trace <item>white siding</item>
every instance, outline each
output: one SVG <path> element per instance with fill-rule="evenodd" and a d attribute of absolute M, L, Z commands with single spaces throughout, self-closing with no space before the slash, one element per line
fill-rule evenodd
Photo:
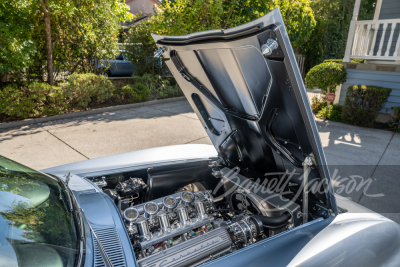
<path fill-rule="evenodd" d="M 380 12 L 379 17 L 380 20 L 385 19 L 396 19 L 400 18 L 400 0 L 382 0 L 382 4 Z"/>

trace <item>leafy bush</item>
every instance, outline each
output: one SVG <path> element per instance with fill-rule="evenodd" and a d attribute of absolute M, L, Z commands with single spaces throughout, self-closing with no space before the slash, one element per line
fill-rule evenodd
<path fill-rule="evenodd" d="M 110 98 L 113 94 L 116 89 L 109 79 L 103 76 L 91 74 L 75 74 L 68 77 L 68 81 L 60 85 L 62 89 L 63 93 L 69 104 L 69 107 L 72 108 L 84 109 L 88 107 L 89 103 L 99 104 Z"/>
<path fill-rule="evenodd" d="M 130 85 L 126 85 L 120 90 L 118 92 L 121 96 L 120 98 L 122 103 L 131 103 L 148 101 L 151 92 L 150 91 L 144 84 L 140 83 L 136 83 L 132 86 Z"/>
<path fill-rule="evenodd" d="M 119 90 L 105 77 L 92 74 L 77 74 L 69 76 L 68 81 L 57 86 L 50 86 L 49 84 L 36 82 L 31 84 L 26 84 L 22 85 L 13 84 L 6 87 L 0 91 L 0 114 L 4 114 L 8 116 L 23 118 L 35 117 L 55 115 L 67 112 L 73 109 L 85 109 L 90 105 L 103 103 L 107 101 L 122 103 L 144 102 L 149 100 L 160 99 L 177 96 L 181 96 L 182 92 L 177 84 L 172 82 L 168 78 L 164 78 L 159 75 L 154 76 L 147 74 L 140 76 L 133 76 L 133 85 L 126 85 Z"/>
<path fill-rule="evenodd" d="M 356 125 L 363 126 L 371 126 L 377 117 L 382 106 L 389 96 L 391 91 L 391 89 L 373 86 L 358 85 L 354 85 L 349 87 L 347 91 L 346 96 L 345 104 L 343 110 L 343 121 L 349 123 Z"/>
<path fill-rule="evenodd" d="M 150 93 L 150 99 L 154 100 L 157 99 L 162 99 L 177 96 L 181 96 L 182 92 L 177 84 L 173 84 L 170 80 L 163 77 L 159 75 L 155 75 L 153 76 L 149 74 L 145 74 L 142 76 L 133 76 L 136 84 L 141 84 L 149 89 Z"/>
<path fill-rule="evenodd" d="M 31 117 L 56 115 L 64 112 L 67 108 L 67 104 L 63 96 L 61 88 L 44 83 L 35 82 L 29 85 L 25 85 L 21 87 L 14 85 L 6 86 L 0 93 L 1 97 L 0 106 L 0 113 L 3 113 L 9 116 L 16 116 L 24 119 Z"/>
<path fill-rule="evenodd" d="M 343 65 L 336 63 L 330 62 L 326 62 L 328 63 L 323 63 L 316 66 L 311 69 L 307 74 L 305 80 L 305 84 L 308 88 L 312 88 L 316 87 L 320 88 L 323 92 L 327 92 L 328 88 L 332 89 L 334 93 L 336 85 L 346 82 L 347 72 Z"/>
<path fill-rule="evenodd" d="M 391 115 L 393 119 L 394 120 L 390 120 L 389 123 L 390 128 L 397 132 L 399 132 L 400 130 L 400 106 L 396 107 L 391 107 L 391 109 L 393 112 Z"/>
<path fill-rule="evenodd" d="M 342 119 L 343 107 L 339 105 L 335 104 L 329 106 L 329 110 L 327 114 L 327 106 L 323 107 L 317 114 L 316 117 L 321 118 L 325 118 L 332 121 L 342 121 Z"/>
<path fill-rule="evenodd" d="M 326 98 L 323 96 L 317 97 L 319 96 L 314 96 L 311 101 L 311 107 L 314 114 L 316 114 L 323 108 L 327 106 Z"/>

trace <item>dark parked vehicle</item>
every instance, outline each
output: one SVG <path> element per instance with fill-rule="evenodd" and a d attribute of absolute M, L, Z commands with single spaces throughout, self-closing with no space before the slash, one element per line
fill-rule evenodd
<path fill-rule="evenodd" d="M 107 77 L 118 76 L 125 76 L 130 77 L 134 73 L 135 67 L 135 66 L 131 61 L 127 60 L 126 54 L 127 53 L 121 50 L 120 50 L 118 56 L 113 60 L 99 60 L 97 69 L 101 70 L 99 74 Z"/>
<path fill-rule="evenodd" d="M 211 266 L 218 267 L 303 266 L 307 267 L 336 266 L 400 266 L 400 225 L 351 201 L 335 195 L 323 149 L 307 95 L 280 11 L 276 9 L 265 16 L 236 28 L 195 33 L 185 36 L 152 36 L 160 50 L 155 55 L 163 55 L 167 64 L 207 133 L 213 145 L 190 144 L 146 149 L 58 166 L 37 172 L 4 158 L 0 158 L 0 266 L 95 266 L 120 267 L 124 266 L 157 267 Z"/>

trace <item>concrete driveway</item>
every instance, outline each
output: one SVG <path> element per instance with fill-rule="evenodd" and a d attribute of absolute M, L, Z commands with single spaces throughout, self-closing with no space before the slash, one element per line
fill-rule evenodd
<path fill-rule="evenodd" d="M 205 131 L 187 101 L 169 103 L 123 110 L 95 115 L 4 130 L 0 134 L 0 154 L 36 169 L 42 169 L 83 160 L 136 150 L 161 146 L 192 143 L 211 144 Z M 333 183 L 337 192 L 375 211 L 400 222 L 400 135 L 387 131 L 357 127 L 340 123 L 318 120 L 317 124 L 331 174 L 334 179 Z"/>

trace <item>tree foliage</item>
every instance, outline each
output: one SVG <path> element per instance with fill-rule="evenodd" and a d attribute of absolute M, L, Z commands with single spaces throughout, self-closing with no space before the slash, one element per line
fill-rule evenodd
<path fill-rule="evenodd" d="M 71 73 L 93 71 L 93 59 L 111 58 L 117 54 L 118 35 L 121 28 L 119 23 L 133 18 L 129 12 L 129 8 L 125 3 L 118 0 L 42 0 L 50 15 L 51 35 L 51 49 L 54 66 L 54 77 Z M 43 81 L 45 76 L 47 55 L 46 48 L 44 11 L 39 1 L 33 0 L 5 0 L 0 6 L 0 30 L 1 36 L 0 43 L 5 44 L 0 47 L 0 73 L 12 74 L 15 78 L 20 74 L 24 74 L 26 79 Z"/>
<path fill-rule="evenodd" d="M 32 39 L 32 27 L 31 20 L 32 10 L 25 0 L 3 0 L 0 6 L 0 80 L 2 75 L 7 74 L 13 74 L 29 66 L 32 62 L 31 54 L 34 47 L 34 43 Z"/>
<path fill-rule="evenodd" d="M 331 62 L 326 62 L 328 63 L 323 63 L 316 66 L 311 69 L 307 74 L 305 80 L 305 84 L 308 88 L 312 88 L 316 87 L 320 88 L 323 92 L 327 92 L 329 88 L 334 89 L 338 85 L 344 83 L 346 80 L 347 74 L 346 70 L 342 64 L 335 63 Z"/>
<path fill-rule="evenodd" d="M 127 55 L 131 60 L 140 66 L 145 72 L 153 74 L 157 73 L 160 74 L 164 71 L 156 66 L 156 62 L 149 60 L 156 48 L 155 44 L 150 35 L 150 33 L 162 35 L 185 35 L 196 32 L 217 29 L 222 29 L 234 27 L 254 20 L 266 14 L 275 8 L 279 7 L 286 24 L 289 36 L 294 47 L 300 47 L 303 43 L 307 41 L 316 23 L 308 0 L 195 0 L 177 0 L 173 1 L 165 0 L 149 19 L 132 28 L 129 33 L 130 37 L 126 42 L 132 45 L 127 46 L 127 50 L 132 51 Z M 140 18 L 143 14 L 139 14 L 136 18 Z"/>
<path fill-rule="evenodd" d="M 321 63 L 326 59 L 343 59 L 345 51 L 350 23 L 353 15 L 355 0 L 310 0 L 310 6 L 313 11 L 317 25 L 310 34 L 311 35 L 307 42 L 303 45 L 301 53 L 307 57 L 306 64 L 306 69 L 308 70 L 314 66 Z M 372 19 L 372 14 L 374 9 L 373 4 L 376 0 L 362 0 L 358 20 L 368 20 Z"/>

